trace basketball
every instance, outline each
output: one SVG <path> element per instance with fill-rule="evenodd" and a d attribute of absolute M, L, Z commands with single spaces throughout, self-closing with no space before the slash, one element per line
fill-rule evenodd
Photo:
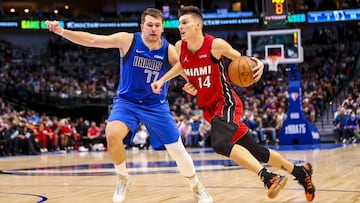
<path fill-rule="evenodd" d="M 234 84 L 240 87 L 247 87 L 253 84 L 253 67 L 256 66 L 256 62 L 252 59 L 249 57 L 245 56 L 241 56 L 241 57 L 235 59 L 231 61 L 228 67 L 228 73 L 230 81 Z"/>

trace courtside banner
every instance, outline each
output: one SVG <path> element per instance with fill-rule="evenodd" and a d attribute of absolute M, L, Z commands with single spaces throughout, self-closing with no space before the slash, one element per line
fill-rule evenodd
<path fill-rule="evenodd" d="M 261 21 L 260 20 L 259 18 L 218 18 L 214 19 L 204 19 L 204 26 L 207 27 L 213 26 L 232 25 L 236 25 L 253 24 L 257 24 Z M 177 29 L 179 25 L 179 23 L 177 19 L 172 19 L 174 20 L 165 20 L 164 23 L 164 27 L 165 29 L 172 28 Z"/>
<path fill-rule="evenodd" d="M 338 10 L 326 11 L 322 11 L 308 12 L 307 15 L 308 23 L 321 23 L 328 22 L 347 21 L 359 21 L 360 19 L 360 9 L 349 9 L 347 10 Z"/>
<path fill-rule="evenodd" d="M 70 29 L 105 29 L 110 28 L 108 29 L 121 28 L 137 28 L 139 27 L 139 23 L 134 21 L 134 22 L 109 21 L 104 22 L 84 21 L 63 21 L 59 20 L 60 25 L 65 28 Z M 48 29 L 45 23 L 46 20 L 21 20 L 17 21 L 0 21 L 0 30 L 1 28 L 8 29 L 14 29 L 33 30 Z"/>
<path fill-rule="evenodd" d="M 67 29 L 107 29 L 130 28 L 137 28 L 141 25 L 136 21 L 98 21 L 100 22 L 94 21 L 62 21 L 58 20 L 61 26 Z M 10 28 L 8 29 L 17 28 L 31 30 L 47 29 L 47 27 L 44 20 L 22 20 L 18 21 L 0 21 L 0 28 Z M 216 19 L 204 19 L 204 26 L 207 27 L 215 26 L 234 25 L 257 24 L 261 21 L 259 18 L 220 18 Z M 177 29 L 179 24 L 177 19 L 171 20 L 164 20 L 164 29 L 172 28 Z"/>
<path fill-rule="evenodd" d="M 45 20 L 22 20 L 20 21 L 21 29 L 35 29 L 33 30 L 42 29 L 47 29 L 47 25 L 45 24 Z M 59 23 L 63 28 L 64 24 L 64 21 L 59 21 Z"/>
<path fill-rule="evenodd" d="M 252 24 L 257 24 L 261 21 L 260 20 L 259 18 L 227 18 L 223 19 L 204 19 L 204 21 L 203 22 L 205 27 L 208 26 L 213 26 L 230 25 L 235 25 Z"/>
<path fill-rule="evenodd" d="M 70 29 L 99 29 L 118 28 L 135 28 L 139 27 L 139 23 L 135 21 L 134 22 L 130 22 L 112 21 L 101 22 L 87 21 L 68 21 L 66 22 L 65 23 L 65 28 Z"/>
<path fill-rule="evenodd" d="M 19 22 L 17 21 L 0 21 L 0 28 L 19 28 Z"/>

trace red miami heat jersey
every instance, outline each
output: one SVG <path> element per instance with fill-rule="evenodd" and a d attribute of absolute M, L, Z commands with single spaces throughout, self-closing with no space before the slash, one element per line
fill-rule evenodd
<path fill-rule="evenodd" d="M 231 142 L 234 143 L 244 135 L 248 131 L 248 127 L 241 121 L 243 110 L 241 99 L 236 95 L 235 91 L 231 89 L 228 77 L 225 73 L 224 59 L 222 57 L 219 61 L 211 55 L 211 47 L 214 37 L 210 35 L 205 35 L 202 47 L 194 54 L 188 50 L 186 42 L 182 42 L 181 47 L 180 62 L 190 82 L 198 91 L 197 93 L 199 106 L 204 108 L 204 118 L 211 123 L 213 116 L 220 116 L 225 121 L 231 123 L 235 123 L 238 127 L 237 131 L 235 132 Z"/>
<path fill-rule="evenodd" d="M 180 61 L 183 68 L 188 78 L 190 83 L 198 90 L 198 103 L 200 107 L 206 106 L 216 101 L 222 100 L 230 95 L 228 94 L 231 90 L 229 83 L 229 80 L 225 73 L 225 68 L 223 59 L 218 60 L 214 58 L 211 54 L 211 47 L 214 37 L 210 35 L 206 34 L 204 37 L 204 41 L 202 47 L 197 51 L 194 54 L 188 50 L 187 46 L 187 42 L 182 41 L 181 50 Z"/>

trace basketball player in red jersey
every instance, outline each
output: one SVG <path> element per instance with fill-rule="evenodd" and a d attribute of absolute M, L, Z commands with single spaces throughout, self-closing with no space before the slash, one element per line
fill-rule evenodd
<path fill-rule="evenodd" d="M 215 152 L 228 157 L 234 161 L 239 165 L 243 166 L 259 175 L 264 184 L 268 189 L 268 198 L 275 198 L 279 192 L 285 185 L 287 181 L 287 177 L 272 173 L 263 167 L 260 162 L 267 163 L 274 167 L 282 169 L 295 176 L 295 179 L 304 187 L 306 199 L 311 202 L 314 198 L 315 192 L 315 188 L 311 181 L 312 173 L 312 167 L 309 162 L 302 166 L 297 166 L 284 158 L 281 154 L 275 151 L 264 147 L 256 143 L 248 132 L 248 128 L 241 120 L 243 109 L 242 103 L 238 96 L 231 88 L 224 64 L 224 57 L 234 59 L 241 56 L 239 52 L 231 47 L 225 40 L 208 35 L 203 35 L 203 22 L 202 15 L 198 7 L 192 6 L 185 6 L 179 9 L 179 28 L 181 40 L 176 43 L 175 47 L 180 56 L 180 61 L 161 78 L 152 84 L 152 88 L 155 93 L 160 93 L 161 88 L 164 83 L 180 74 L 185 72 L 188 78 L 189 83 L 184 86 L 184 91 L 192 95 L 197 95 L 198 99 L 198 104 L 204 109 L 204 118 L 212 124 L 211 133 L 211 143 Z M 254 69 L 254 82 L 258 82 L 262 75 L 264 66 L 262 62 L 257 59 L 253 59 L 258 63 Z"/>

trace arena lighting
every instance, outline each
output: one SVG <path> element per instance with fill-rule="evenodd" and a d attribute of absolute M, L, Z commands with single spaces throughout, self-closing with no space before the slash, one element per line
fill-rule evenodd
<path fill-rule="evenodd" d="M 16 12 L 15 11 L 15 8 L 11 8 L 10 11 L 12 13 Z"/>
<path fill-rule="evenodd" d="M 25 8 L 27 9 L 24 9 L 24 11 L 25 13 L 29 13 L 29 9 Z"/>

